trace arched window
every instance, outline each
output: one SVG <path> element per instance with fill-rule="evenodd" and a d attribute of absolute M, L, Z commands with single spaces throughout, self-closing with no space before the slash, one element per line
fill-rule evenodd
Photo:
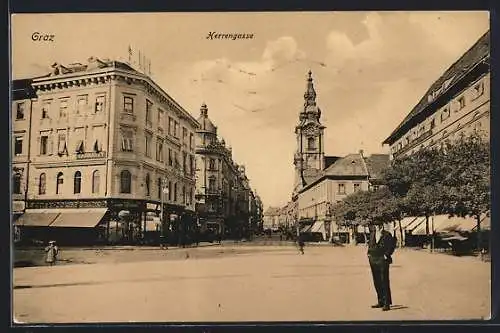
<path fill-rule="evenodd" d="M 39 177 L 39 195 L 47 194 L 46 193 L 46 175 L 45 173 L 41 173 Z"/>
<path fill-rule="evenodd" d="M 100 174 L 98 170 L 95 170 L 92 175 L 92 193 L 99 193 L 100 181 Z"/>
<path fill-rule="evenodd" d="M 80 171 L 76 171 L 74 177 L 74 193 L 76 194 L 81 193 L 81 173 Z"/>
<path fill-rule="evenodd" d="M 120 175 L 120 192 L 123 193 L 131 193 L 131 173 L 127 170 L 123 170 Z"/>
<path fill-rule="evenodd" d="M 21 174 L 20 174 L 16 172 L 13 176 L 13 193 L 16 194 L 21 194 Z"/>
<path fill-rule="evenodd" d="M 56 188 L 56 194 L 60 194 L 62 192 L 62 188 L 64 181 L 63 177 L 63 173 L 61 172 L 60 171 L 57 175 Z"/>
<path fill-rule="evenodd" d="M 149 173 L 147 173 L 145 179 L 146 192 L 146 196 L 150 196 L 150 177 Z"/>
<path fill-rule="evenodd" d="M 316 148 L 315 143 L 315 139 L 314 137 L 310 137 L 307 139 L 308 143 L 308 149 L 314 149 Z"/>

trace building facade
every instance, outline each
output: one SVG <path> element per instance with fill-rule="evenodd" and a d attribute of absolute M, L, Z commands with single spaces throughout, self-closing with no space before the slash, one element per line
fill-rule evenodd
<path fill-rule="evenodd" d="M 46 76 L 33 79 L 32 85 L 38 96 L 32 102 L 32 108 L 29 145 L 29 177 L 27 181 L 26 211 L 19 222 L 19 226 L 49 227 L 54 238 L 61 229 L 68 231 L 85 228 L 96 231 L 99 237 L 109 239 L 115 230 L 115 237 L 131 240 L 143 236 L 145 231 L 161 229 L 179 233 L 187 223 L 185 218 L 194 212 L 195 171 L 195 133 L 199 123 L 149 77 L 125 63 L 91 57 L 86 64 L 53 64 L 51 73 Z M 158 215 L 163 210 L 163 226 L 147 226 L 148 214 Z M 127 224 L 119 223 L 121 211 L 127 214 Z"/>
<path fill-rule="evenodd" d="M 202 232 L 208 232 L 235 237 L 240 237 L 248 234 L 251 225 L 252 193 L 246 172 L 245 167 L 234 162 L 232 155 L 232 148 L 227 146 L 223 138 L 218 138 L 217 128 L 209 118 L 207 105 L 203 104 L 200 109 L 200 115 L 197 121 L 201 125 L 196 132 L 196 174 L 197 184 L 195 197 L 196 201 L 196 208 Z"/>
<path fill-rule="evenodd" d="M 335 235 L 348 233 L 339 224 L 332 220 L 332 208 L 334 204 L 341 201 L 350 194 L 359 191 L 367 191 L 376 188 L 380 179 L 382 169 L 389 165 L 389 156 L 385 154 L 373 154 L 367 157 L 363 156 L 363 151 L 356 154 L 350 154 L 342 158 L 337 159 L 334 163 L 324 170 L 320 176 L 300 190 L 298 196 L 298 219 L 303 222 L 301 226 L 303 232 L 321 233 L 323 240 L 330 240 Z"/>
<path fill-rule="evenodd" d="M 441 77 L 434 82 L 419 102 L 383 143 L 389 145 L 392 159 L 411 154 L 422 148 L 439 146 L 446 141 L 452 141 L 463 135 L 467 135 L 473 132 L 480 132 L 489 138 L 490 121 L 490 36 L 489 30 L 461 57 L 445 71 Z"/>
<path fill-rule="evenodd" d="M 25 212 L 28 189 L 29 169 L 30 154 L 31 124 L 32 107 L 33 101 L 37 98 L 30 79 L 23 80 L 17 80 L 13 82 L 12 103 L 12 112 L 11 116 L 12 122 L 12 145 L 11 150 L 12 172 L 12 213 L 14 221 Z M 17 241 L 19 238 L 19 229 L 15 228 L 14 232 Z"/>
<path fill-rule="evenodd" d="M 279 207 L 268 207 L 268 209 L 264 211 L 263 218 L 263 230 L 266 231 L 277 231 L 279 227 L 279 223 L 280 209 Z"/>

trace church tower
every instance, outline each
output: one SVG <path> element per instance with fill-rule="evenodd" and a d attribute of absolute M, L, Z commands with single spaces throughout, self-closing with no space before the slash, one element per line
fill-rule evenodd
<path fill-rule="evenodd" d="M 304 94 L 304 105 L 302 110 L 299 115 L 299 123 L 295 128 L 297 150 L 294 157 L 295 173 L 295 178 L 293 196 L 304 186 L 311 180 L 318 176 L 324 168 L 324 131 L 325 127 L 320 123 L 321 111 L 316 102 L 316 94 L 313 83 L 312 72 L 308 71 L 306 91 Z"/>

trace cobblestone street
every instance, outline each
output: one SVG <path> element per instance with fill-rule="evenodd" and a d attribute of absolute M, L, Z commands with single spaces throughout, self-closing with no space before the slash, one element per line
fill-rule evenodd
<path fill-rule="evenodd" d="M 109 260 L 103 263 L 62 265 L 51 267 L 15 268 L 13 275 L 13 313 L 17 323 L 129 322 L 262 321 L 318 321 L 480 319 L 490 317 L 490 264 L 471 257 L 457 257 L 441 254 L 430 254 L 424 251 L 400 250 L 396 252 L 391 270 L 391 286 L 393 294 L 393 310 L 385 312 L 369 307 L 376 301 L 365 246 L 351 247 L 307 246 L 305 255 L 299 255 L 294 246 L 248 246 L 243 248 L 227 243 L 222 247 L 202 247 L 195 249 L 174 249 L 161 252 L 154 249 L 141 251 L 141 261 Z M 115 250 L 116 258 L 125 258 L 121 250 Z M 217 251 L 218 257 L 210 256 L 209 251 Z"/>

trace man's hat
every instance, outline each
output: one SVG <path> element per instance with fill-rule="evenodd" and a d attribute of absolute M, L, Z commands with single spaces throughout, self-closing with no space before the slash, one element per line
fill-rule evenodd
<path fill-rule="evenodd" d="M 53 240 L 49 241 L 49 244 L 53 244 L 57 243 Z"/>

